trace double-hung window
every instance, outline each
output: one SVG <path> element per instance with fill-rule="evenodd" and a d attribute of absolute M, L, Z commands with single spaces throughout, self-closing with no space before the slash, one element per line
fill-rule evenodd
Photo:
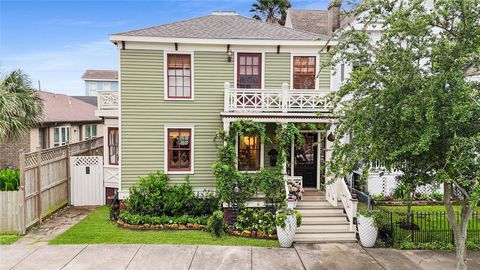
<path fill-rule="evenodd" d="M 315 89 L 316 73 L 316 56 L 293 56 L 293 89 Z"/>
<path fill-rule="evenodd" d="M 103 91 L 111 91 L 111 83 L 109 82 L 104 82 L 103 85 Z"/>
<path fill-rule="evenodd" d="M 85 139 L 89 139 L 96 138 L 97 134 L 97 125 L 95 124 L 88 124 L 90 125 L 85 125 Z"/>
<path fill-rule="evenodd" d="M 259 136 L 255 135 L 245 135 L 243 136 L 239 136 L 238 141 L 238 171 L 256 171 L 260 169 L 261 165 L 261 144 Z"/>
<path fill-rule="evenodd" d="M 97 88 L 97 83 L 95 82 L 89 82 L 88 85 L 88 90 L 89 96 L 96 96 Z"/>
<path fill-rule="evenodd" d="M 68 126 L 63 126 L 61 127 L 55 127 L 54 130 L 54 146 L 59 146 L 64 145 L 68 142 L 66 141 L 70 141 L 70 127 Z"/>
<path fill-rule="evenodd" d="M 193 128 L 166 128 L 167 142 L 167 168 L 168 172 L 193 172 Z"/>
<path fill-rule="evenodd" d="M 108 146 L 109 164 L 112 165 L 118 165 L 119 157 L 119 135 L 118 128 L 108 128 Z"/>
<path fill-rule="evenodd" d="M 192 99 L 192 54 L 173 54 L 167 54 L 167 97 L 173 99 Z"/>

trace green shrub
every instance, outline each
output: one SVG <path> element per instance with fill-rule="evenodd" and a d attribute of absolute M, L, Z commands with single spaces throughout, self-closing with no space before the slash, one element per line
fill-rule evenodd
<path fill-rule="evenodd" d="M 128 211 L 134 214 L 156 216 L 171 216 L 178 217 L 186 215 L 191 216 L 197 216 L 210 215 L 220 208 L 219 198 L 212 192 L 206 192 L 202 195 L 197 197 L 194 192 L 188 178 L 185 179 L 186 183 L 168 186 L 169 176 L 161 172 L 150 173 L 147 177 L 141 177 L 137 183 L 130 188 L 129 198 L 125 201 Z"/>
<path fill-rule="evenodd" d="M 286 194 L 284 178 L 282 171 L 278 167 L 273 169 L 261 169 L 259 173 L 255 174 L 257 178 L 255 182 L 257 182 L 259 190 L 265 194 L 266 202 L 267 206 L 271 206 L 275 210 L 285 206 L 286 202 L 285 198 Z"/>
<path fill-rule="evenodd" d="M 302 218 L 301 213 L 288 208 L 284 208 L 284 209 L 277 211 L 277 212 L 275 216 L 275 222 L 276 226 L 278 226 L 284 229 L 286 227 L 286 223 L 285 222 L 288 216 L 291 215 L 295 215 L 296 219 L 296 224 L 298 228 L 302 223 Z"/>
<path fill-rule="evenodd" d="M 300 212 L 295 210 L 294 212 L 296 217 L 297 225 L 297 227 L 300 227 L 302 223 L 302 216 Z"/>
<path fill-rule="evenodd" d="M 431 198 L 436 201 L 443 201 L 443 194 L 438 192 L 434 192 L 431 194 Z"/>
<path fill-rule="evenodd" d="M 221 237 L 224 235 L 226 226 L 224 219 L 223 212 L 219 210 L 214 212 L 210 218 L 209 218 L 207 223 L 206 230 L 216 237 Z"/>
<path fill-rule="evenodd" d="M 241 210 L 241 211 L 238 215 L 236 220 L 235 227 L 240 230 L 244 230 L 255 231 L 264 233 L 268 234 L 272 234 L 276 231 L 275 224 L 275 217 L 272 213 L 265 209 L 246 208 Z"/>
<path fill-rule="evenodd" d="M 404 242 L 400 244 L 400 249 L 411 250 L 417 249 L 424 250 L 455 250 L 455 246 L 454 245 L 450 243 L 434 242 L 424 243 L 420 243 Z"/>
<path fill-rule="evenodd" d="M 0 170 L 0 191 L 13 191 L 18 190 L 20 179 L 20 177 L 19 170 L 14 170 L 7 168 L 6 169 Z"/>
<path fill-rule="evenodd" d="M 131 213 L 127 211 L 125 211 L 120 214 L 119 219 L 129 224 L 135 225 L 152 224 L 150 225 L 171 224 L 197 224 L 206 225 L 208 221 L 209 216 L 200 216 L 196 217 L 185 215 L 180 216 L 176 217 L 166 216 L 156 216 L 136 214 Z"/>

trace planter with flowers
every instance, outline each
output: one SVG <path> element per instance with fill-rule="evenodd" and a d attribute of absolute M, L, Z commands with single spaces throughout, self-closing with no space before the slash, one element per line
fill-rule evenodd
<path fill-rule="evenodd" d="M 277 236 L 281 247 L 291 247 L 294 241 L 296 232 L 296 228 L 300 226 L 302 221 L 301 213 L 288 208 L 286 208 L 281 210 L 277 211 L 275 218 L 276 229 L 277 231 Z"/>
<path fill-rule="evenodd" d="M 301 186 L 297 181 L 290 181 L 287 183 L 288 187 L 288 191 L 289 193 L 288 198 L 289 206 L 294 206 L 290 208 L 295 208 L 297 204 L 298 200 L 301 200 L 303 196 L 304 192 L 304 190 Z"/>

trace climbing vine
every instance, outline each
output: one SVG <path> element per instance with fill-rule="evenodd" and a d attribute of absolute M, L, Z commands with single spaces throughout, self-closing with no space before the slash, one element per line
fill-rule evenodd
<path fill-rule="evenodd" d="M 278 124 L 275 132 L 276 138 L 276 145 L 279 156 L 275 168 L 265 168 L 255 173 L 243 173 L 237 170 L 236 139 L 245 136 L 257 135 L 263 143 L 272 143 L 266 134 L 266 127 L 264 123 L 259 123 L 248 120 L 238 120 L 230 124 L 229 131 L 220 130 L 215 138 L 225 142 L 218 147 L 217 160 L 213 165 L 213 169 L 216 180 L 217 189 L 221 200 L 236 209 L 244 208 L 246 202 L 252 198 L 256 192 L 262 192 L 265 196 L 265 201 L 267 206 L 271 206 L 275 210 L 285 206 L 285 188 L 283 170 L 283 165 L 286 160 L 286 153 L 291 147 L 291 143 L 293 140 L 298 147 L 304 145 L 304 139 L 298 126 L 292 123 Z"/>

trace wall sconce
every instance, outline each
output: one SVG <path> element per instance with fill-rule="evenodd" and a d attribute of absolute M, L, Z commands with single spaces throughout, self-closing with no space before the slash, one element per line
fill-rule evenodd
<path fill-rule="evenodd" d="M 228 43 L 227 48 L 228 62 L 232 62 L 233 51 L 230 49 L 230 45 Z"/>

